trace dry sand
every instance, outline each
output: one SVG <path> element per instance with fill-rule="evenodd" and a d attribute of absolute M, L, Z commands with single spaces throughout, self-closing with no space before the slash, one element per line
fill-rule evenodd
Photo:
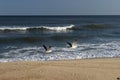
<path fill-rule="evenodd" d="M 120 77 L 120 58 L 111 58 L 109 59 L 94 59 L 78 60 L 60 61 L 46 61 L 26 62 L 16 62 L 0 63 L 0 80 L 118 80 L 115 78 Z"/>

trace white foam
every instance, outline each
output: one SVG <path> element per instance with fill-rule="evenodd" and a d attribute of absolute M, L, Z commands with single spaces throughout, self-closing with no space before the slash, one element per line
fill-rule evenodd
<path fill-rule="evenodd" d="M 62 26 L 58 27 L 42 27 L 50 30 L 52 30 L 63 31 L 69 29 L 67 28 L 71 28 L 75 26 L 73 25 L 69 25 L 71 26 L 67 26 L 61 27 Z"/>
<path fill-rule="evenodd" d="M 5 30 L 25 30 L 34 28 L 38 29 L 39 28 L 44 28 L 50 30 L 59 31 L 63 31 L 69 29 L 67 28 L 71 28 L 75 25 L 72 25 L 68 26 L 58 26 L 54 27 L 50 26 L 38 26 L 28 27 L 24 26 L 26 27 L 20 26 L 4 26 L 0 27 L 0 30 L 4 31 Z"/>
<path fill-rule="evenodd" d="M 35 47 L 37 46 L 32 47 L 22 48 L 14 50 L 14 49 L 9 51 L 9 52 L 2 53 L 0 54 L 5 56 L 5 57 L 0 59 L 0 62 L 4 62 L 19 61 L 42 61 L 57 60 L 62 60 L 77 59 L 91 58 L 95 58 L 110 57 L 120 57 L 120 42 L 112 41 L 113 42 L 105 43 L 99 44 L 101 43 L 93 44 L 86 44 L 88 43 L 79 44 L 77 48 L 75 49 L 70 49 L 66 47 L 53 47 L 53 52 L 49 54 L 44 54 L 44 48 L 42 47 Z M 7 58 L 8 57 L 10 58 Z"/>
<path fill-rule="evenodd" d="M 4 27 L 0 27 L 0 30 L 28 30 L 26 29 L 30 27 L 22 27 L 14 26 L 10 27 L 2 26 Z"/>

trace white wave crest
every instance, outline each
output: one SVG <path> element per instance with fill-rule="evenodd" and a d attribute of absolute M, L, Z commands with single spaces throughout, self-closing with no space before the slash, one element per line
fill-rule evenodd
<path fill-rule="evenodd" d="M 28 27 L 24 26 L 26 27 L 20 26 L 22 27 L 18 26 L 9 26 L 11 27 L 7 26 L 9 27 L 5 26 L 0 27 L 1 32 L 2 31 L 7 30 L 12 30 L 10 31 L 15 30 L 22 30 L 33 29 L 37 28 L 35 29 L 41 29 L 42 28 L 50 30 L 59 31 L 63 31 L 69 29 L 67 28 L 71 28 L 75 26 L 73 25 L 69 25 L 71 26 L 65 26 L 61 27 L 63 26 L 54 27 L 48 26 L 50 27 L 46 26 L 40 26 Z"/>
<path fill-rule="evenodd" d="M 42 27 L 50 30 L 52 30 L 63 31 L 69 29 L 67 28 L 71 28 L 75 26 L 74 25 L 70 25 L 70 26 L 58 27 Z"/>
<path fill-rule="evenodd" d="M 2 26 L 4 27 L 0 27 L 0 30 L 4 31 L 5 30 L 28 30 L 26 29 L 30 27 L 18 27 L 16 26 L 10 27 Z"/>

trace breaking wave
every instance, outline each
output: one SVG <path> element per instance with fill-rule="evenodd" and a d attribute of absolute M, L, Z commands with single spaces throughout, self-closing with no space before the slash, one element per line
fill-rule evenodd
<path fill-rule="evenodd" d="M 98 24 L 86 24 L 88 25 L 78 26 L 74 25 L 64 26 L 53 26 L 55 27 L 51 26 L 28 26 L 30 27 L 24 26 L 0 26 L 0 31 L 4 32 L 15 31 L 55 31 L 59 32 L 63 31 L 76 30 L 94 30 L 98 29 L 96 30 L 100 29 L 98 30 L 102 29 L 106 29 L 112 27 L 108 25 Z"/>
<path fill-rule="evenodd" d="M 13 46 L 9 47 L 11 46 L 4 48 L 6 49 L 10 48 L 11 50 L 7 52 L 3 53 L 0 54 L 0 62 L 4 62 L 19 61 L 42 61 L 57 60 L 62 60 L 77 59 L 93 58 L 113 57 L 120 57 L 120 42 L 112 41 L 113 42 L 103 43 L 91 44 L 83 43 L 78 45 L 78 48 L 74 49 L 70 49 L 66 47 L 53 47 L 53 52 L 49 54 L 45 54 L 44 52 L 44 48 L 40 46 L 28 47 L 18 48 Z"/>
<path fill-rule="evenodd" d="M 33 30 L 47 30 L 58 31 L 71 30 L 74 26 L 75 25 L 70 25 L 68 26 L 59 26 L 55 27 L 47 26 L 42 26 L 28 27 L 20 27 L 16 26 L 8 27 L 6 26 L 0 27 L 0 31 L 24 31 L 28 30 L 26 31 Z"/>

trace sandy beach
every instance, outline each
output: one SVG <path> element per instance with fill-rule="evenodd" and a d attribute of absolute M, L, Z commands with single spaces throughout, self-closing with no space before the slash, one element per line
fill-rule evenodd
<path fill-rule="evenodd" d="M 120 77 L 120 58 L 110 58 L 108 59 L 92 59 L 76 60 L 58 61 L 40 61 L 22 62 L 14 62 L 0 63 L 0 80 L 118 80 L 115 78 Z"/>

